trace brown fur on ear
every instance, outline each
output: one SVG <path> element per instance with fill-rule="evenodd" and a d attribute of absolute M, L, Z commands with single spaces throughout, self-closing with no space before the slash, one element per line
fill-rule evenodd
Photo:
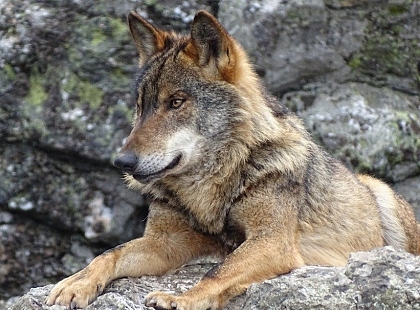
<path fill-rule="evenodd" d="M 205 11 L 199 11 L 195 16 L 191 28 L 191 40 L 185 49 L 186 54 L 192 58 L 198 65 L 209 70 L 210 74 L 216 77 L 220 77 L 229 82 L 233 83 L 237 79 L 236 64 L 238 51 L 238 47 L 234 41 L 215 17 Z"/>
<path fill-rule="evenodd" d="M 128 16 L 128 21 L 130 32 L 140 56 L 140 65 L 142 65 L 155 54 L 161 51 L 165 48 L 165 42 L 169 34 L 157 28 L 135 12 L 131 11 Z"/>

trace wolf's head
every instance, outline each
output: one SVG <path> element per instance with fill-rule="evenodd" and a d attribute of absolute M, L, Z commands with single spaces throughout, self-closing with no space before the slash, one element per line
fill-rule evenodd
<path fill-rule="evenodd" d="M 140 70 L 135 84 L 136 104 L 136 112 L 133 128 L 114 163 L 134 179 L 142 183 L 146 183 L 170 175 L 177 175 L 202 169 L 206 171 L 206 157 L 212 156 L 213 164 L 227 152 L 231 152 L 232 160 L 244 160 L 238 157 L 246 156 L 246 148 L 258 140 L 258 136 L 276 123 L 268 106 L 255 106 L 253 101 L 264 96 L 261 92 L 259 84 L 243 50 L 211 14 L 201 11 L 196 14 L 192 24 L 190 37 L 160 30 L 134 12 L 129 13 L 128 19 L 130 30 L 136 47 L 140 55 Z M 264 115 L 264 125 L 255 126 L 258 116 Z M 235 151 L 228 147 L 233 145 L 237 145 Z"/>

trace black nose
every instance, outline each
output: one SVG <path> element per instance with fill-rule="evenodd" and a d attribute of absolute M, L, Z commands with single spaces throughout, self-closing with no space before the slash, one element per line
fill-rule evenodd
<path fill-rule="evenodd" d="M 130 152 L 125 152 L 127 153 L 120 154 L 114 161 L 114 165 L 126 172 L 130 173 L 134 172 L 137 164 L 137 157 L 134 153 Z"/>

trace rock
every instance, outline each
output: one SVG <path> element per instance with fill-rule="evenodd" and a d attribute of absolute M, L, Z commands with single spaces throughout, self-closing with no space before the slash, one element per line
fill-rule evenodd
<path fill-rule="evenodd" d="M 393 188 L 401 195 L 407 200 L 414 209 L 416 214 L 416 218 L 420 220 L 420 177 L 416 176 L 418 177 L 409 178 L 395 184 Z"/>
<path fill-rule="evenodd" d="M 8 310 L 18 299 L 18 297 L 14 297 L 12 298 L 11 298 L 6 301 L 1 300 L 0 303 L 0 310 Z"/>
<path fill-rule="evenodd" d="M 219 2 L 219 18 L 234 37 L 238 39 L 250 54 L 259 72 L 264 78 L 266 84 L 272 92 L 282 94 L 286 91 L 298 88 L 310 82 L 334 82 L 358 81 L 380 86 L 386 86 L 412 94 L 417 94 L 419 89 L 419 77 L 417 69 L 420 46 L 420 6 L 418 2 L 409 0 L 395 1 L 375 1 L 374 6 L 371 1 L 324 1 L 320 0 L 308 1 L 293 0 L 289 1 L 278 0 L 270 1 L 245 1 L 234 0 Z"/>
<path fill-rule="evenodd" d="M 0 166 L 5 173 L 0 181 L 0 198 L 8 207 L 9 211 L 19 211 L 45 223 L 57 225 L 62 229 L 72 232 L 84 232 L 86 238 L 97 241 L 105 241 L 117 243 L 125 241 L 139 235 L 142 231 L 129 230 L 121 231 L 124 224 L 129 222 L 129 217 L 135 214 L 141 214 L 141 209 L 145 204 L 143 198 L 137 194 L 137 199 L 128 203 L 125 197 L 128 191 L 121 179 L 120 174 L 110 167 L 104 167 L 100 169 L 89 169 L 90 162 L 84 158 L 73 158 L 73 162 L 54 157 L 52 153 L 48 153 L 29 146 L 20 146 L 12 145 L 0 151 Z M 141 226 L 142 217 L 133 221 Z M 98 207 L 98 201 L 103 204 Z M 32 156 L 27 156 L 28 152 Z"/>
<path fill-rule="evenodd" d="M 348 83 L 339 85 L 333 84 L 309 84 L 299 91 L 286 93 L 282 98 L 283 102 L 302 117 L 307 127 L 317 141 L 324 146 L 327 151 L 342 162 L 355 172 L 372 174 L 391 182 L 398 182 L 419 174 L 420 144 L 420 102 L 411 96 L 390 89 L 385 87 L 379 88 L 360 83 Z"/>
<path fill-rule="evenodd" d="M 356 253 L 351 255 L 346 268 L 307 267 L 296 270 L 288 276 L 276 278 L 258 285 L 254 285 L 248 290 L 243 309 L 356 309 L 420 309 L 420 295 L 416 289 L 417 281 L 416 275 L 420 272 L 420 258 L 407 253 L 387 247 L 369 252 Z"/>
<path fill-rule="evenodd" d="M 12 222 L 8 223 L 0 223 L 0 295 L 8 297 L 22 295 L 22 292 L 29 290 L 34 284 L 41 285 L 49 284 L 51 280 L 55 281 L 70 273 L 66 268 L 64 263 L 61 259 L 62 253 L 71 253 L 70 246 L 66 243 L 61 241 L 63 238 L 59 232 L 28 218 L 23 218 L 15 215 Z M 80 259 L 74 259 L 80 267 L 86 265 L 86 260 Z"/>
<path fill-rule="evenodd" d="M 297 269 L 288 274 L 279 277 L 259 284 L 253 284 L 246 293 L 232 300 L 223 308 L 234 310 L 250 309 L 389 309 L 420 309 L 420 296 L 418 289 L 420 282 L 420 258 L 403 251 L 396 250 L 390 247 L 386 247 L 368 252 L 355 253 L 350 256 L 347 266 L 343 267 L 322 267 L 310 266 Z M 160 277 L 143 277 L 139 279 L 130 278 L 114 281 L 99 298 L 86 308 L 87 310 L 100 309 L 146 309 L 142 304 L 142 300 L 147 293 L 157 290 L 178 294 L 187 290 L 212 266 L 208 264 L 186 266 L 171 275 Z M 47 307 L 43 302 L 53 285 L 48 286 L 32 289 L 15 303 L 9 310 L 26 309 L 65 309 L 59 306 Z"/>

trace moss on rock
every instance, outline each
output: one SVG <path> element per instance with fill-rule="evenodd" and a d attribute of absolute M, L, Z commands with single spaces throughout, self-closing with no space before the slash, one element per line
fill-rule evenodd
<path fill-rule="evenodd" d="M 77 75 L 73 73 L 69 73 L 69 76 L 63 80 L 62 85 L 62 89 L 69 94 L 73 95 L 78 97 L 78 101 L 82 104 L 87 104 L 93 109 L 97 109 L 101 104 L 103 99 L 104 93 L 101 89 L 92 83 L 88 81 L 80 79 Z"/>
<path fill-rule="evenodd" d="M 28 94 L 25 97 L 25 102 L 30 105 L 35 106 L 39 106 L 43 104 L 48 97 L 48 95 L 44 87 L 45 79 L 37 70 L 33 70 L 30 76 L 30 85 Z"/>
<path fill-rule="evenodd" d="M 413 92 L 417 87 L 417 61 L 420 57 L 420 43 L 418 39 L 418 30 L 413 27 L 412 20 L 420 17 L 412 7 L 414 5 L 413 1 L 406 0 L 379 6 L 376 11 L 365 11 L 364 18 L 367 22 L 364 41 L 362 48 L 347 59 L 347 64 L 352 68 L 354 72 L 369 76 L 373 81 L 385 83 L 390 77 L 394 76 L 408 79 L 409 89 Z"/>

